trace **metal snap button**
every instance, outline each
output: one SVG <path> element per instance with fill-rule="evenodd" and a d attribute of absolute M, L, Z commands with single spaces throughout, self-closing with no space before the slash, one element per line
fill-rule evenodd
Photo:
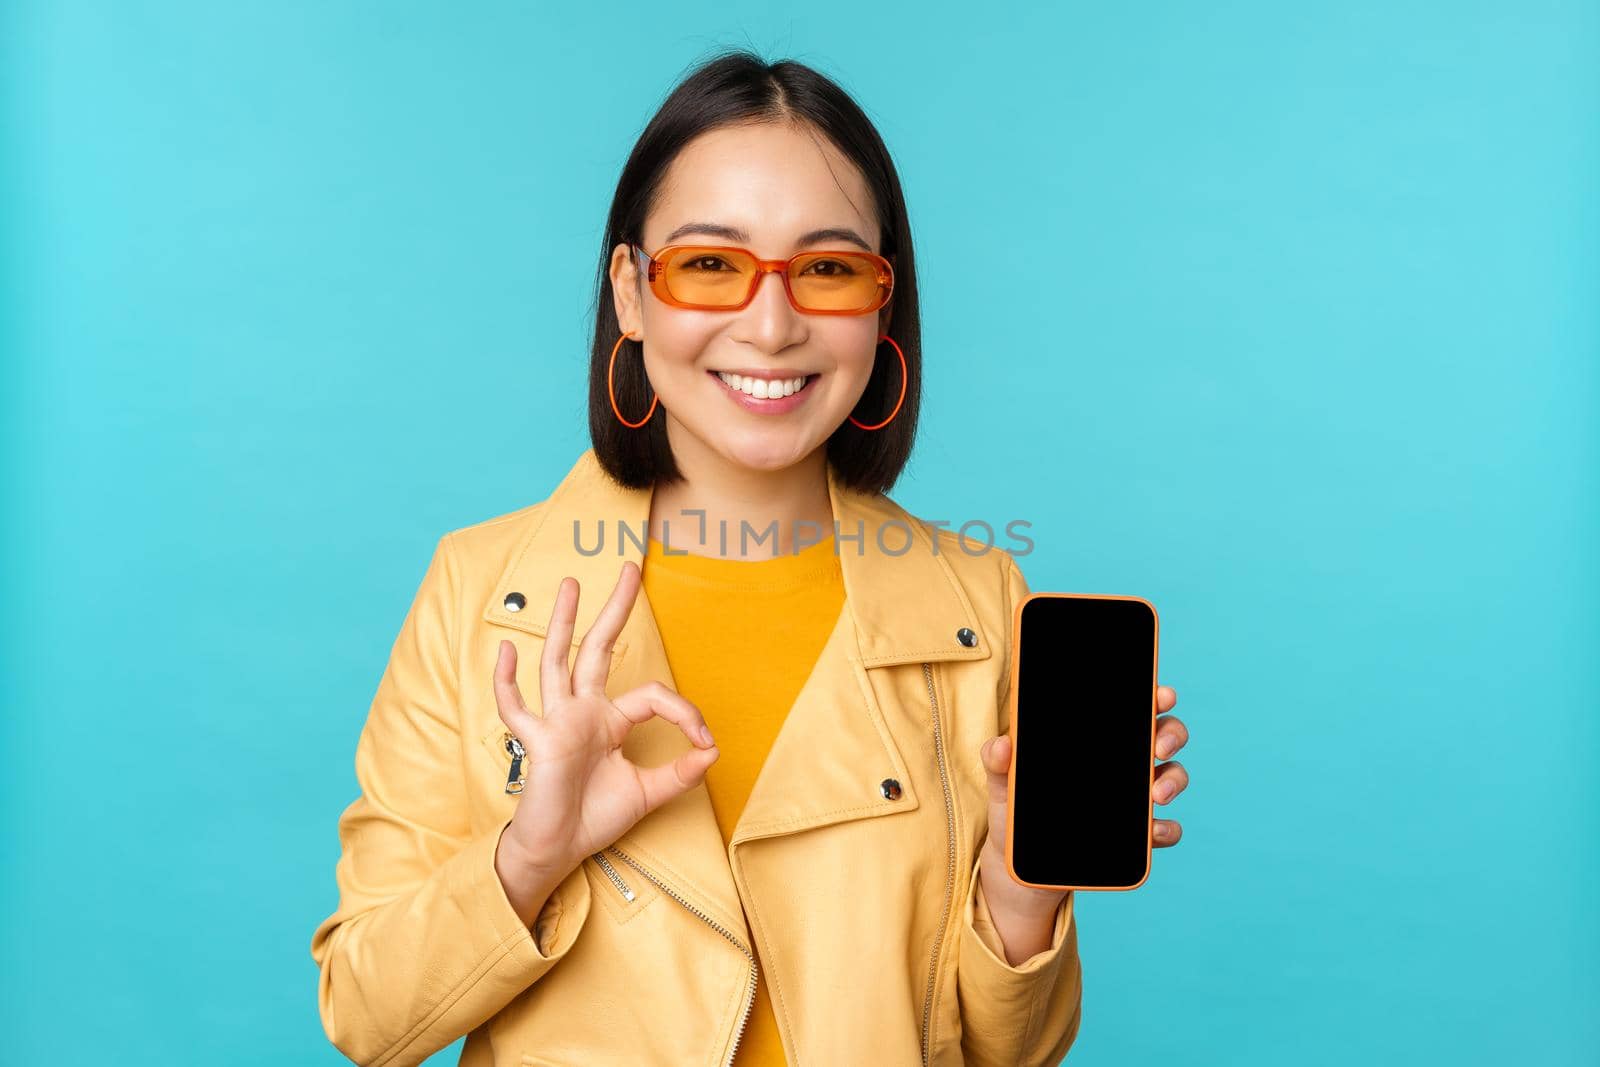
<path fill-rule="evenodd" d="M 976 634 L 971 628 L 963 627 L 958 630 L 956 635 L 959 642 L 966 647 L 975 647 L 978 639 Z"/>
<path fill-rule="evenodd" d="M 506 597 L 504 601 L 505 610 L 512 612 L 520 611 L 526 604 L 526 598 L 519 592 L 511 592 Z"/>
<path fill-rule="evenodd" d="M 899 799 L 902 793 L 901 787 L 899 782 L 892 778 L 886 778 L 880 784 L 880 789 L 884 797 L 888 799 L 895 800 Z"/>

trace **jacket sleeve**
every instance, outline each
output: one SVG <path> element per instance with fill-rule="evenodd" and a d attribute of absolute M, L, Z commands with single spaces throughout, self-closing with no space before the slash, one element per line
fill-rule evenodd
<path fill-rule="evenodd" d="M 473 836 L 470 829 L 463 777 L 464 756 L 458 721 L 456 654 L 458 575 L 450 533 L 440 539 L 392 650 L 357 744 L 354 765 L 360 794 L 339 817 L 338 905 L 314 932 L 309 949 L 320 970 L 318 1005 L 325 1032 L 334 1045 L 355 1063 L 392 1066 L 417 1064 L 486 1021 L 558 963 L 570 949 L 590 910 L 589 886 L 579 867 L 553 893 L 529 930 L 513 908 L 495 870 L 496 847 L 509 819 Z"/>
<path fill-rule="evenodd" d="M 1081 1019 L 1082 977 L 1074 915 L 1075 892 L 1069 891 L 1057 909 L 1050 946 L 1017 965 L 1009 964 L 990 916 L 981 883 L 982 855 L 974 863 L 962 914 L 957 974 L 965 1062 L 974 1067 L 1058 1067 L 1074 1042 Z M 1029 590 L 1016 561 L 1007 554 L 1007 624 L 1014 606 Z M 997 711 L 996 734 L 1008 730 L 1009 661 L 1005 673 L 1006 682 Z"/>

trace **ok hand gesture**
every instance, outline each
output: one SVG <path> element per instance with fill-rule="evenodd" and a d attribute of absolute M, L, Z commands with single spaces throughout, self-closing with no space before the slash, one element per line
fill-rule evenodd
<path fill-rule="evenodd" d="M 578 583 L 569 577 L 560 582 L 539 665 L 542 717 L 532 714 L 523 700 L 516 679 L 517 653 L 511 641 L 501 641 L 493 681 L 501 721 L 523 745 L 527 783 L 502 841 L 519 855 L 527 871 L 553 883 L 582 863 L 583 859 L 613 843 L 648 813 L 698 784 L 719 754 L 701 713 L 692 703 L 656 680 L 612 699 L 604 690 L 614 643 L 630 613 L 642 580 L 638 565 L 627 560 L 610 597 L 582 641 L 570 671 L 568 664 L 579 594 Z M 695 747 L 670 763 L 652 768 L 639 767 L 624 757 L 621 746 L 633 727 L 657 715 L 677 725 Z"/>

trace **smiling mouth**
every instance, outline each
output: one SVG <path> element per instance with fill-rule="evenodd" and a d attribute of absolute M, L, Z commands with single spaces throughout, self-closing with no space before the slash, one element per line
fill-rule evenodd
<path fill-rule="evenodd" d="M 819 374 L 799 375 L 789 378 L 768 379 L 754 378 L 712 370 L 707 373 L 717 377 L 730 388 L 754 399 L 778 399 L 789 396 L 806 388 L 817 378 Z"/>

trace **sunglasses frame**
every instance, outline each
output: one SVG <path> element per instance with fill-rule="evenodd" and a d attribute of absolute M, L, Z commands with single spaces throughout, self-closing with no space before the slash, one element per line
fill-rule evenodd
<path fill-rule="evenodd" d="M 797 312 L 815 315 L 865 315 L 879 310 L 892 300 L 894 288 L 893 263 L 885 257 L 861 249 L 808 249 L 786 259 L 772 260 L 762 259 L 750 250 L 742 247 L 682 243 L 661 247 L 653 256 L 635 243 L 628 242 L 630 248 L 645 258 L 648 264 L 646 278 L 650 289 L 662 302 L 675 307 L 697 310 L 726 311 L 742 310 L 751 303 L 765 274 L 773 272 L 780 274 L 788 301 Z M 755 260 L 756 271 L 744 300 L 736 305 L 709 305 L 683 302 L 668 293 L 662 257 L 665 253 L 687 248 L 716 252 L 738 252 Z M 788 269 L 797 257 L 830 254 L 864 257 L 878 268 L 879 299 L 873 305 L 862 309 L 814 309 L 798 305 L 793 292 Z"/>

